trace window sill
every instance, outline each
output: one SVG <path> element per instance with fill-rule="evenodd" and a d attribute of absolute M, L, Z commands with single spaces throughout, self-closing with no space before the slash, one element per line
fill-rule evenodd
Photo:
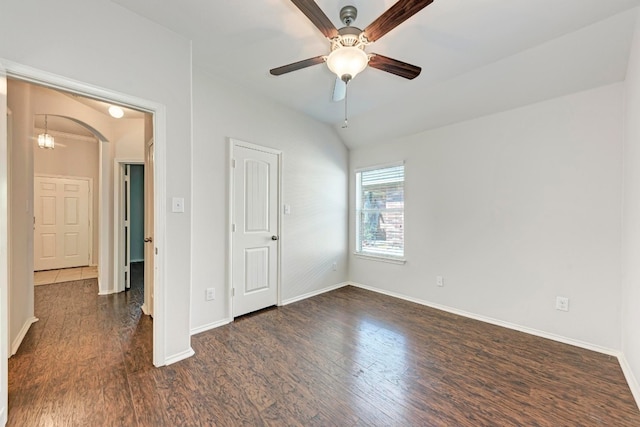
<path fill-rule="evenodd" d="M 359 253 L 354 253 L 354 256 L 358 258 L 370 260 L 374 261 L 383 262 L 400 265 L 404 265 L 407 261 L 403 258 L 399 258 L 389 257 L 374 255 Z"/>

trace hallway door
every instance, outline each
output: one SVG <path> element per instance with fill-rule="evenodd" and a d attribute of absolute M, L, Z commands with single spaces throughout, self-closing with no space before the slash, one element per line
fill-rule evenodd
<path fill-rule="evenodd" d="M 89 249 L 90 223 L 89 214 L 90 196 L 89 181 L 84 179 L 58 178 L 36 176 L 34 180 L 34 271 L 68 268 L 89 265 L 90 257 Z"/>
<path fill-rule="evenodd" d="M 233 316 L 235 317 L 277 304 L 278 300 L 279 234 L 279 153 L 269 149 L 247 144 L 233 143 L 233 199 L 232 278 Z"/>

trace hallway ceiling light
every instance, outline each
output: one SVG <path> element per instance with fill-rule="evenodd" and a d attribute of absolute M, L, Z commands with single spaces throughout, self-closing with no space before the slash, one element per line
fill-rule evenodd
<path fill-rule="evenodd" d="M 54 137 L 47 133 L 49 132 L 48 131 L 48 124 L 47 115 L 45 115 L 45 132 L 43 133 L 38 135 L 38 144 L 39 148 L 48 149 L 53 149 L 55 145 Z"/>
<path fill-rule="evenodd" d="M 110 115 L 114 118 L 116 118 L 118 119 L 123 117 L 124 115 L 124 111 L 123 109 L 119 107 L 114 105 L 115 106 L 110 106 L 108 110 Z"/>

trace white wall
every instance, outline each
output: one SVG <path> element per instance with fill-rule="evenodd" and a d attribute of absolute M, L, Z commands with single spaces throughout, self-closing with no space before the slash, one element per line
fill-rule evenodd
<path fill-rule="evenodd" d="M 9 341 L 11 345 L 9 355 L 13 354 L 34 318 L 33 291 L 33 248 L 32 244 L 33 228 L 33 187 L 32 183 L 33 159 L 31 154 L 33 137 L 33 127 L 31 95 L 31 85 L 16 82 L 8 85 L 8 105 L 12 112 L 12 121 L 13 137 L 9 143 L 11 177 L 9 191 L 13 196 L 10 201 L 10 242 L 9 249 L 10 253 L 9 310 Z"/>
<path fill-rule="evenodd" d="M 394 265 L 351 257 L 349 274 L 352 281 L 429 302 L 610 349 L 621 349 L 620 319 L 621 189 L 623 122 L 623 84 L 615 84 L 415 135 L 371 149 L 359 149 L 351 152 L 351 169 L 398 160 L 406 160 L 406 265 Z M 570 297 L 570 312 L 555 311 L 554 304 L 557 295 Z M 436 275 L 444 275 L 445 287 L 436 287 Z"/>
<path fill-rule="evenodd" d="M 3 2 L 0 17 L 0 58 L 124 94 L 158 103 L 166 107 L 166 152 L 164 158 L 158 158 L 158 163 L 166 161 L 165 194 L 160 199 L 163 204 L 167 197 L 178 196 L 185 197 L 186 214 L 166 214 L 164 264 L 158 266 L 165 286 L 164 301 L 170 302 L 170 310 L 165 310 L 163 338 L 165 359 L 189 353 L 190 345 L 189 320 L 190 289 L 191 211 L 191 175 L 190 170 L 191 148 L 191 49 L 189 41 L 109 1 L 97 0 L 64 0 L 53 2 L 38 0 L 11 0 Z M 51 31 L 51 22 L 55 22 L 55 31 Z"/>
<path fill-rule="evenodd" d="M 640 324 L 640 29 L 637 25 L 632 47 L 626 84 L 627 103 L 626 120 L 626 136 L 624 148 L 624 186 L 623 237 L 623 291 L 622 295 L 623 307 L 622 335 L 623 350 L 627 362 L 631 369 L 633 378 L 630 378 L 630 385 L 636 396 L 636 400 L 640 403 L 640 387 L 637 382 L 640 377 L 640 335 L 638 331 Z"/>
<path fill-rule="evenodd" d="M 196 68 L 194 73 L 193 217 L 192 308 L 191 323 L 192 329 L 198 330 L 230 317 L 226 279 L 227 248 L 226 244 L 228 210 L 226 200 L 228 185 L 228 137 L 276 149 L 283 151 L 283 204 L 291 204 L 291 215 L 282 216 L 281 244 L 282 248 L 282 299 L 286 300 L 346 281 L 347 185 L 348 151 L 330 127 L 247 92 L 242 88 L 216 78 Z M 205 301 L 205 290 L 208 286 L 216 288 L 216 301 Z M 337 271 L 331 270 L 334 260 L 338 263 Z"/>

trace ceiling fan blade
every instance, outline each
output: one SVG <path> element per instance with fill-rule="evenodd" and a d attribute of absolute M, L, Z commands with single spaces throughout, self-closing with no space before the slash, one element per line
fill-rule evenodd
<path fill-rule="evenodd" d="M 367 27 L 363 30 L 369 42 L 374 42 L 396 27 L 433 2 L 433 0 L 399 0 Z"/>
<path fill-rule="evenodd" d="M 334 89 L 333 94 L 332 101 L 337 102 L 342 101 L 345 97 L 346 95 L 347 85 L 344 81 L 337 77 L 335 81 Z"/>
<path fill-rule="evenodd" d="M 320 8 L 314 0 L 291 0 L 293 4 L 297 6 L 300 10 L 322 33 L 326 37 L 330 39 L 338 35 L 338 31 L 326 15 Z"/>
<path fill-rule="evenodd" d="M 271 74 L 277 76 L 287 73 L 305 68 L 311 66 L 323 63 L 325 60 L 325 56 L 319 56 L 317 57 L 311 58 L 296 62 L 272 69 L 270 71 Z"/>
<path fill-rule="evenodd" d="M 368 65 L 374 68 L 408 79 L 414 79 L 421 73 L 421 67 L 413 65 L 377 54 L 373 54 L 369 61 Z"/>

